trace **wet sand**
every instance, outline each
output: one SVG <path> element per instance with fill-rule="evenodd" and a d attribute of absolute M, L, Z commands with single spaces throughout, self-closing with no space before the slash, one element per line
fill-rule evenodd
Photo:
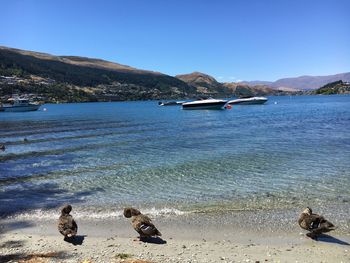
<path fill-rule="evenodd" d="M 138 235 L 131 227 L 127 219 L 121 218 L 102 220 L 77 220 L 79 225 L 78 234 L 74 244 L 63 241 L 63 237 L 58 233 L 55 220 L 30 221 L 26 220 L 1 220 L 0 262 L 17 262 L 22 259 L 27 259 L 27 262 L 130 262 L 131 259 L 138 259 L 153 262 L 350 262 L 350 233 L 348 225 L 336 220 L 335 223 L 343 226 L 328 235 L 324 235 L 317 241 L 307 238 L 302 230 L 290 219 L 273 223 L 273 217 L 267 222 L 264 217 L 259 216 L 254 219 L 253 212 L 246 212 L 239 215 L 235 213 L 223 215 L 196 214 L 180 216 L 167 216 L 154 218 L 154 222 L 163 234 L 162 239 L 153 239 L 148 242 L 133 241 Z"/>

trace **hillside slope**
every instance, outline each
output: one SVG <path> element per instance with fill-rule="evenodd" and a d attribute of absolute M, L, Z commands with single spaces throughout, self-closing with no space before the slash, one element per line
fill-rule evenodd
<path fill-rule="evenodd" d="M 156 99 L 184 96 L 193 96 L 195 89 L 178 79 L 161 73 L 137 69 L 127 66 L 98 59 L 69 56 L 55 56 L 43 53 L 0 47 L 0 76 L 16 78 L 10 83 L 4 80 L 0 83 L 2 87 L 2 97 L 11 90 L 30 93 L 39 93 L 44 96 L 53 96 L 55 100 L 61 101 L 64 94 L 74 90 L 74 95 L 79 91 L 82 97 L 86 96 L 82 101 L 98 100 Z M 63 101 L 71 101 L 71 99 L 64 98 Z"/>
<path fill-rule="evenodd" d="M 350 94 L 350 83 L 348 82 L 344 82 L 340 80 L 338 81 L 332 82 L 327 84 L 320 88 L 312 91 L 310 94 L 326 95 L 339 94 Z"/>
<path fill-rule="evenodd" d="M 264 85 L 251 85 L 239 83 L 224 83 L 222 84 L 232 92 L 236 97 L 257 96 L 276 95 L 280 95 L 293 94 L 293 92 L 289 92 L 271 88 L 270 86 Z"/>
<path fill-rule="evenodd" d="M 217 82 L 215 78 L 206 74 L 198 72 L 194 72 L 189 74 L 176 75 L 175 77 L 183 81 L 189 85 L 190 86 L 196 88 L 197 92 L 197 93 L 202 94 L 211 95 L 209 96 L 222 95 L 220 96 L 226 95 L 230 95 L 230 90 L 225 87 L 222 83 Z"/>

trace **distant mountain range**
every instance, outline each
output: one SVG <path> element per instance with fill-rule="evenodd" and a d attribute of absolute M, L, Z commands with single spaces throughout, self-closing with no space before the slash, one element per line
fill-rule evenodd
<path fill-rule="evenodd" d="M 341 80 L 346 82 L 350 82 L 350 72 L 342 73 L 333 75 L 321 76 L 303 76 L 291 78 L 284 78 L 273 82 L 265 81 L 252 81 L 242 82 L 242 84 L 253 85 L 265 85 L 282 90 L 310 90 L 317 89 L 329 83 Z"/>
<path fill-rule="evenodd" d="M 274 89 L 266 85 L 250 85 L 243 83 L 223 83 L 217 82 L 215 78 L 206 74 L 198 72 L 193 72 L 193 73 L 174 76 L 177 78 L 185 82 L 190 86 L 194 87 L 199 93 L 204 95 L 207 94 L 209 95 L 217 92 L 225 94 L 233 94 L 238 97 L 242 96 L 273 95 L 284 95 L 288 93 L 288 91 L 283 91 L 276 89 Z"/>
<path fill-rule="evenodd" d="M 277 95 L 294 94 L 299 90 L 316 89 L 330 82 L 341 80 L 350 82 L 350 73 L 346 73 L 329 76 L 323 76 L 317 77 L 309 76 L 281 79 L 275 82 L 259 81 L 232 83 L 220 83 L 212 77 L 206 74 L 198 72 L 180 75 L 174 77 L 158 72 L 143 70 L 120 64 L 99 59 L 74 56 L 56 56 L 44 53 L 28 51 L 0 46 L 0 97 L 4 98 L 15 93 L 30 95 L 35 98 L 48 102 L 70 102 L 93 101 L 162 99 L 188 99 L 202 96 L 225 97 L 259 95 Z"/>

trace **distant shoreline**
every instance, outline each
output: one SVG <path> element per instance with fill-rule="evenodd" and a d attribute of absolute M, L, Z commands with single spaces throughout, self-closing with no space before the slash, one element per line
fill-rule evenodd
<path fill-rule="evenodd" d="M 90 103 L 101 103 L 122 102 L 141 102 L 152 101 L 156 102 L 163 101 L 171 101 L 192 100 L 196 100 L 196 98 L 183 98 L 183 97 L 168 99 L 146 99 L 124 100 L 113 100 L 107 101 L 109 100 L 83 101 L 39 101 L 32 97 L 27 94 L 23 94 L 19 96 L 22 96 L 26 98 L 32 99 L 38 103 L 43 104 L 41 105 L 48 104 L 61 104 Z M 328 94 L 315 94 L 308 92 L 304 92 L 306 93 L 294 94 L 272 95 L 265 95 L 263 96 L 270 97 L 291 96 L 299 97 L 302 96 L 349 96 L 350 94 L 350 93 Z M 0 97 L 0 103 L 2 100 L 3 104 L 9 98 L 13 96 L 8 95 L 6 96 Z M 217 97 L 219 98 L 230 99 L 235 98 L 239 98 L 234 96 L 232 97 Z"/>

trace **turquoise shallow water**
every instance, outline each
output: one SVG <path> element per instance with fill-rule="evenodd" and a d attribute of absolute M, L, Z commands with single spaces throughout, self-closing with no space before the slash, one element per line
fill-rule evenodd
<path fill-rule="evenodd" d="M 43 216 L 38 210 L 53 211 L 66 202 L 73 203 L 76 210 L 84 216 L 104 217 L 113 215 L 125 205 L 133 205 L 157 213 L 180 213 L 184 211 L 240 210 L 269 209 L 321 205 L 350 205 L 350 96 L 297 96 L 293 97 L 270 97 L 266 105 L 235 106 L 229 111 L 184 111 L 179 107 L 158 107 L 157 101 L 44 105 L 47 111 L 20 113 L 0 113 L 0 142 L 7 146 L 6 151 L 0 153 L 0 212 L 2 217 L 22 214 Z"/>

